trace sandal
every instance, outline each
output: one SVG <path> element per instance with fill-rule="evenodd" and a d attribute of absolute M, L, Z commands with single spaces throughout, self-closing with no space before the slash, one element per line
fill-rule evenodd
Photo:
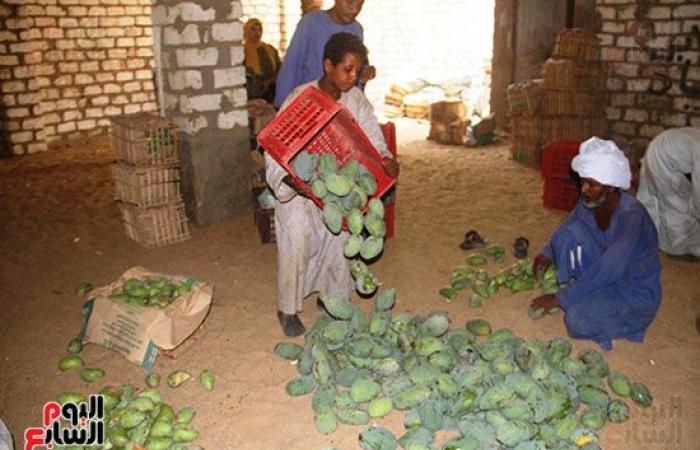
<path fill-rule="evenodd" d="M 464 250 L 469 250 L 481 247 L 483 247 L 487 245 L 486 241 L 480 236 L 478 232 L 474 230 L 469 230 L 465 235 L 464 241 L 460 244 L 460 248 Z"/>
<path fill-rule="evenodd" d="M 523 259 L 527 258 L 529 245 L 529 240 L 524 237 L 518 237 L 515 241 L 513 246 L 514 250 L 514 256 L 519 259 Z"/>

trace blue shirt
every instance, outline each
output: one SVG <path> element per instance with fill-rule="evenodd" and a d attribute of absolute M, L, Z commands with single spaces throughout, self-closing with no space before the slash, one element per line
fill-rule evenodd
<path fill-rule="evenodd" d="M 574 226 L 582 231 L 577 236 L 576 242 L 554 244 L 554 239 L 545 247 L 543 254 L 552 260 L 557 260 L 557 266 L 570 263 L 565 252 L 572 251 L 564 247 L 576 245 L 588 250 L 589 256 L 593 249 L 595 256 L 587 262 L 584 255 L 584 269 L 576 273 L 576 282 L 558 293 L 557 298 L 565 310 L 573 304 L 583 302 L 593 293 L 602 289 L 613 287 L 620 296 L 619 301 L 632 303 L 641 312 L 656 312 L 661 296 L 660 274 L 661 270 L 658 254 L 658 239 L 655 227 L 643 205 L 631 196 L 623 192 L 617 209 L 613 215 L 609 227 L 605 230 L 601 230 L 596 223 L 594 211 L 585 207 L 581 200 L 560 229 Z"/>
<path fill-rule="evenodd" d="M 323 61 L 323 51 L 326 43 L 333 34 L 340 32 L 349 32 L 363 39 L 363 29 L 359 22 L 355 21 L 348 25 L 338 24 L 332 20 L 326 11 L 315 11 L 304 15 L 297 26 L 283 61 L 276 83 L 276 93 L 274 103 L 278 109 L 293 89 L 300 85 L 324 76 Z"/>

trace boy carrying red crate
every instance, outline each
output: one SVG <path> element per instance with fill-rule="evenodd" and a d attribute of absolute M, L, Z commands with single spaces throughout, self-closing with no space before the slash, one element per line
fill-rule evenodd
<path fill-rule="evenodd" d="M 355 286 L 350 274 L 349 262 L 342 252 L 349 233 L 342 231 L 336 235 L 330 232 L 324 222 L 321 209 L 309 198 L 309 188 L 305 185 L 296 183 L 292 176 L 266 152 L 265 156 L 267 181 L 279 201 L 275 212 L 278 252 L 278 319 L 286 336 L 300 336 L 305 329 L 298 316 L 302 309 L 304 298 L 315 292 L 319 292 L 319 297 L 335 296 L 349 298 Z M 333 35 L 325 45 L 323 58 L 324 74 L 320 79 L 298 87 L 290 94 L 281 107 L 282 112 L 307 86 L 314 86 L 337 101 L 350 111 L 370 142 L 382 155 L 386 174 L 394 179 L 399 173 L 398 165 L 387 148 L 378 122 L 371 105 L 361 90 L 356 87 L 357 79 L 367 58 L 367 49 L 359 38 L 349 33 L 338 33 Z"/>

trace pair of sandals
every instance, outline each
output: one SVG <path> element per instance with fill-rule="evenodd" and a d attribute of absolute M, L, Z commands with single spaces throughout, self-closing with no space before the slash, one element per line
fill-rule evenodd
<path fill-rule="evenodd" d="M 470 230 L 465 235 L 464 241 L 460 244 L 460 248 L 464 250 L 469 250 L 484 247 L 489 243 L 475 230 Z M 529 245 L 529 240 L 524 237 L 517 237 L 513 246 L 515 258 L 522 259 L 527 257 Z"/>

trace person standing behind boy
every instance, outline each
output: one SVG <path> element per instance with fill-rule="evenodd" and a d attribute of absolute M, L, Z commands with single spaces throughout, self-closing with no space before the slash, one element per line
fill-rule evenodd
<path fill-rule="evenodd" d="M 278 251 L 278 319 L 285 335 L 293 337 L 306 331 L 298 316 L 302 309 L 304 298 L 317 291 L 321 299 L 331 296 L 350 298 L 354 285 L 350 274 L 349 261 L 344 255 L 343 249 L 348 236 L 347 231 L 334 235 L 325 225 L 320 208 L 308 197 L 307 188 L 296 185 L 292 178 L 269 154 L 265 152 L 266 180 L 279 201 L 275 210 L 275 226 Z M 361 40 L 351 33 L 338 33 L 331 36 L 324 48 L 323 61 L 324 75 L 319 79 L 298 87 L 291 93 L 282 105 L 281 112 L 308 86 L 313 86 L 335 99 L 349 110 L 374 147 L 379 151 L 383 158 L 385 172 L 394 179 L 398 174 L 398 166 L 387 147 L 372 107 L 362 91 L 355 86 L 368 52 Z"/>
<path fill-rule="evenodd" d="M 324 74 L 323 67 L 323 54 L 325 44 L 332 35 L 339 32 L 346 32 L 351 33 L 363 40 L 363 29 L 360 23 L 355 20 L 362 8 L 364 0 L 335 0 L 334 6 L 330 10 L 309 12 L 303 16 L 298 24 L 284 58 L 277 80 L 276 93 L 274 103 L 276 107 L 280 107 L 291 91 L 300 85 L 319 78 Z"/>
<path fill-rule="evenodd" d="M 321 10 L 322 6 L 322 0 L 301 0 L 301 6 L 302 16 L 308 13 Z"/>

